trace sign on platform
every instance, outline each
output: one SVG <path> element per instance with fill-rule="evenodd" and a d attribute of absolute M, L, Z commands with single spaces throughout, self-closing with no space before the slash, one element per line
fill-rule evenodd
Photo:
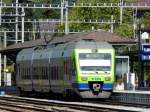
<path fill-rule="evenodd" d="M 144 32 L 143 34 L 142 32 L 141 39 L 148 39 L 149 38 L 149 34 L 147 32 Z"/>
<path fill-rule="evenodd" d="M 150 54 L 148 55 L 141 54 L 141 60 L 145 61 L 149 61 L 150 59 Z"/>
<path fill-rule="evenodd" d="M 141 50 L 145 53 L 149 53 L 148 52 L 150 53 L 150 45 L 142 45 L 143 50 Z"/>
<path fill-rule="evenodd" d="M 142 50 L 140 56 L 141 56 L 141 60 L 144 61 L 150 61 L 150 45 L 148 44 L 143 44 L 142 46 Z"/>

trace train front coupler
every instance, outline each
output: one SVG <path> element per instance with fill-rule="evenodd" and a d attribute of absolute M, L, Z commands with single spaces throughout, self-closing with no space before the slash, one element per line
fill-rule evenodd
<path fill-rule="evenodd" d="M 92 82 L 94 81 L 89 81 L 89 87 L 93 94 L 96 95 L 98 95 L 101 91 L 102 93 L 103 82 L 99 81 L 94 82 L 96 81 Z"/>

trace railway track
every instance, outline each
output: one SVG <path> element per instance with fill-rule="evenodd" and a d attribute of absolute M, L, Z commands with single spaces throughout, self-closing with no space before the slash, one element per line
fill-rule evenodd
<path fill-rule="evenodd" d="M 150 108 L 143 108 L 124 106 L 118 105 L 103 104 L 106 102 L 100 103 L 95 103 L 77 102 L 67 102 L 54 100 L 40 99 L 31 98 L 27 98 L 12 96 L 0 96 L 0 109 L 2 110 L 14 112 L 34 112 L 69 112 L 79 112 L 77 111 L 84 112 L 119 112 L 137 112 L 146 111 L 144 112 L 150 111 Z"/>
<path fill-rule="evenodd" d="M 117 106 L 116 105 L 127 106 L 127 107 L 135 107 L 135 108 L 139 108 L 140 107 L 140 108 L 149 108 L 150 109 L 150 105 L 149 104 L 145 105 L 145 104 L 124 103 L 124 102 L 119 102 L 119 101 L 116 101 L 112 99 L 109 99 L 109 100 L 102 100 L 103 101 L 99 100 L 99 101 L 89 101 L 88 99 L 87 102 L 89 102 L 89 103 L 96 103 L 96 104 L 106 104 L 109 105 L 111 103 L 111 105 Z M 150 110 L 149 111 L 150 111 Z"/>

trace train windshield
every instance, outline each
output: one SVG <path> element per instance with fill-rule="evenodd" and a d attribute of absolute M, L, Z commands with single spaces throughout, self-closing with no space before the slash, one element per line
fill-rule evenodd
<path fill-rule="evenodd" d="M 109 53 L 80 53 L 79 56 L 80 69 L 83 71 L 110 71 L 111 69 L 111 54 Z"/>

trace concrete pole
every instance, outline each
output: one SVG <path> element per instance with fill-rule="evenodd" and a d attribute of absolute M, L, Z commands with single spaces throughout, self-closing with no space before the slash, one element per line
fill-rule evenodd
<path fill-rule="evenodd" d="M 61 0 L 61 25 L 63 25 L 63 21 L 65 20 L 63 20 L 64 16 L 63 17 L 64 9 L 64 0 Z"/>
<path fill-rule="evenodd" d="M 65 14 L 65 19 L 66 17 L 65 22 L 65 34 L 67 35 L 69 33 L 69 29 L 68 16 L 68 1 L 65 1 L 65 9 L 66 7 Z"/>
<path fill-rule="evenodd" d="M 33 31 L 32 34 L 33 32 L 33 36 L 32 40 L 35 40 L 35 22 L 34 21 L 32 25 L 33 27 L 32 26 Z"/>
<path fill-rule="evenodd" d="M 18 43 L 18 0 L 16 0 L 16 21 L 15 19 L 16 24 L 15 28 L 16 30 L 15 34 L 16 38 L 15 36 L 16 43 Z"/>
<path fill-rule="evenodd" d="M 0 52 L 0 85 L 1 87 L 1 82 L 2 70 L 2 57 Z"/>
<path fill-rule="evenodd" d="M 134 38 L 137 38 L 137 8 L 133 8 L 133 26 Z"/>
<path fill-rule="evenodd" d="M 122 24 L 123 18 L 123 0 L 120 0 L 120 24 Z"/>
<path fill-rule="evenodd" d="M 2 0 L 0 2 L 0 26 L 1 24 L 1 20 L 2 20 L 1 16 L 2 12 Z"/>
<path fill-rule="evenodd" d="M 113 14 L 111 17 L 111 33 L 115 32 L 114 31 L 114 27 L 113 25 L 114 23 L 113 24 L 114 19 L 113 21 Z"/>
<path fill-rule="evenodd" d="M 7 79 L 5 78 L 7 74 L 6 73 L 7 60 L 7 58 L 5 54 L 4 57 L 4 62 L 3 60 L 4 64 L 3 62 L 4 66 L 4 79 Z M 6 36 L 7 38 L 7 34 L 8 33 L 4 32 L 4 48 L 8 47 L 7 46 L 7 41 Z M 6 80 L 3 81 L 6 83 Z"/>
<path fill-rule="evenodd" d="M 1 82 L 3 82 L 1 81 L 1 77 L 2 77 L 2 54 L 0 53 L 0 86 L 1 86 Z M 2 47 L 2 40 L 0 39 L 0 44 L 1 46 L 0 47 Z M 1 48 L 0 48 L 1 49 Z"/>
<path fill-rule="evenodd" d="M 22 43 L 24 43 L 24 17 L 25 15 L 24 8 L 22 8 Z"/>

